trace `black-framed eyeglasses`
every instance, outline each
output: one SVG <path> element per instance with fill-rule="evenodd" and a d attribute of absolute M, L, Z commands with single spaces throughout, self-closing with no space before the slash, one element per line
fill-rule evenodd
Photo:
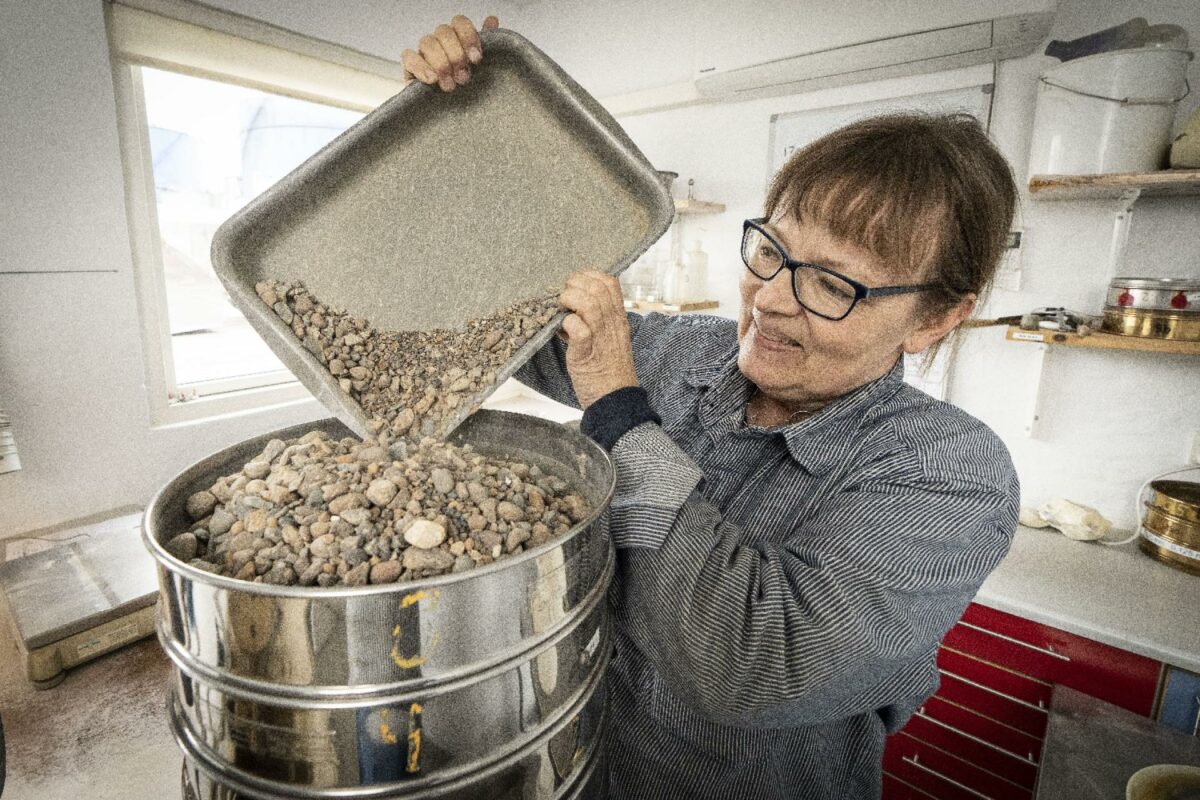
<path fill-rule="evenodd" d="M 836 321 L 845 318 L 861 299 L 898 295 L 947 288 L 939 284 L 923 284 L 876 287 L 868 287 L 844 275 L 822 266 L 792 259 L 778 241 L 762 226 L 767 218 L 747 219 L 744 223 L 741 251 L 743 261 L 750 272 L 762 280 L 769 281 L 785 268 L 791 272 L 793 294 L 800 305 L 808 311 L 826 319 Z"/>

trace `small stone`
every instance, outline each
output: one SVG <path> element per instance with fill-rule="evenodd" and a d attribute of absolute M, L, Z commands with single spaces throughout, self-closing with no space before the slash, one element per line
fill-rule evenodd
<path fill-rule="evenodd" d="M 317 582 L 318 577 L 322 574 L 322 564 L 319 562 L 312 562 L 300 575 L 298 581 L 300 585 L 310 586 Z"/>
<path fill-rule="evenodd" d="M 275 438 L 269 441 L 259 458 L 268 463 L 272 462 L 286 449 L 287 445 L 283 440 Z"/>
<path fill-rule="evenodd" d="M 313 540 L 309 545 L 309 551 L 314 557 L 321 558 L 330 558 L 336 555 L 338 549 L 333 534 L 326 534 Z"/>
<path fill-rule="evenodd" d="M 297 582 L 298 577 L 291 565 L 284 561 L 276 561 L 270 568 L 266 575 L 265 574 L 262 582 L 275 585 L 290 585 Z"/>
<path fill-rule="evenodd" d="M 435 490 L 443 494 L 447 494 L 454 490 L 455 481 L 451 473 L 447 469 L 438 467 L 432 470 L 430 476 Z"/>
<path fill-rule="evenodd" d="M 271 472 L 271 466 L 269 462 L 256 460 L 247 463 L 243 469 L 243 473 L 252 480 L 265 478 Z"/>
<path fill-rule="evenodd" d="M 401 435 L 408 431 L 417 416 L 411 408 L 405 408 L 398 413 L 392 423 L 392 430 L 396 433 Z"/>
<path fill-rule="evenodd" d="M 252 548 L 257 538 L 251 534 L 243 532 L 234 535 L 227 545 L 227 549 L 234 552 Z"/>
<path fill-rule="evenodd" d="M 471 501 L 477 505 L 488 499 L 489 495 L 486 489 L 478 482 L 472 481 L 467 484 L 467 490 Z"/>
<path fill-rule="evenodd" d="M 497 505 L 496 514 L 502 519 L 509 522 L 513 522 L 521 520 L 525 517 L 522 509 L 511 502 L 503 501 Z"/>
<path fill-rule="evenodd" d="M 430 520 L 418 519 L 412 523 L 404 533 L 404 540 L 415 548 L 427 550 L 438 547 L 446 538 L 445 529 L 440 525 Z"/>
<path fill-rule="evenodd" d="M 348 485 L 344 482 L 337 482 L 329 484 L 323 485 L 321 489 L 325 502 L 330 503 L 335 499 L 345 494 L 349 489 Z"/>
<path fill-rule="evenodd" d="M 497 503 L 496 498 L 488 497 L 478 503 L 480 511 L 487 520 L 493 522 L 497 519 Z"/>
<path fill-rule="evenodd" d="M 370 583 L 374 584 L 393 583 L 397 581 L 402 571 L 403 567 L 399 561 L 389 560 L 380 562 L 371 567 L 369 575 Z"/>
<path fill-rule="evenodd" d="M 404 568 L 416 571 L 431 571 L 440 572 L 450 568 L 456 559 L 447 552 L 440 549 L 423 549 L 411 547 L 404 550 L 403 561 Z"/>
<path fill-rule="evenodd" d="M 571 521 L 577 523 L 583 520 L 587 516 L 589 509 L 587 502 L 581 496 L 574 494 L 570 494 L 560 499 L 560 506 L 566 514 L 570 517 Z"/>
<path fill-rule="evenodd" d="M 552 538 L 552 532 L 547 525 L 539 522 L 533 524 L 528 544 L 529 547 L 536 547 L 548 541 Z"/>
<path fill-rule="evenodd" d="M 349 493 L 335 498 L 328 506 L 330 513 L 340 515 L 345 511 L 354 508 L 363 508 L 368 505 L 368 501 L 365 495 L 358 493 Z"/>
<path fill-rule="evenodd" d="M 469 556 L 464 554 L 455 558 L 450 572 L 457 574 L 474 568 L 475 564 L 474 560 Z"/>
<path fill-rule="evenodd" d="M 366 585 L 368 581 L 371 565 L 364 562 L 347 571 L 343 578 L 343 583 L 352 586 Z"/>
<path fill-rule="evenodd" d="M 490 551 L 502 544 L 503 538 L 501 534 L 495 531 L 482 531 L 477 536 L 481 551 Z"/>
<path fill-rule="evenodd" d="M 208 516 L 212 513 L 218 502 L 216 496 L 210 491 L 204 490 L 191 495 L 186 502 L 186 511 L 192 520 L 200 520 Z"/>
<path fill-rule="evenodd" d="M 464 554 L 466 549 L 464 541 L 454 541 L 449 546 L 449 550 L 452 555 L 458 556 Z"/>
<path fill-rule="evenodd" d="M 508 533 L 505 543 L 505 548 L 507 552 L 512 553 L 516 551 L 524 542 L 530 538 L 531 532 L 521 527 L 515 527 Z"/>
<path fill-rule="evenodd" d="M 223 535 L 228 532 L 236 520 L 234 516 L 221 507 L 215 508 L 209 521 L 209 532 L 214 536 L 218 536 Z"/>
<path fill-rule="evenodd" d="M 472 514 L 467 521 L 468 529 L 472 531 L 480 531 L 487 527 L 487 519 L 480 514 Z"/>
<path fill-rule="evenodd" d="M 297 551 L 304 546 L 305 542 L 304 538 L 299 529 L 292 525 L 283 525 L 281 532 L 281 538 L 288 546 Z"/>
<path fill-rule="evenodd" d="M 341 513 L 341 519 L 353 526 L 361 525 L 367 522 L 370 518 L 370 509 L 359 507 L 347 509 Z"/>
<path fill-rule="evenodd" d="M 387 452 L 383 447 L 375 446 L 362 448 L 357 455 L 357 460 L 364 463 L 371 462 L 381 462 L 389 460 Z"/>
<path fill-rule="evenodd" d="M 195 535 L 189 532 L 185 532 L 174 537 L 164 545 L 165 549 L 174 557 L 184 562 L 189 562 L 197 556 L 198 548 L 198 541 Z"/>
<path fill-rule="evenodd" d="M 245 527 L 248 532 L 253 533 L 263 532 L 268 526 L 269 516 L 265 510 L 259 509 L 255 509 L 245 516 L 244 523 Z"/>
<path fill-rule="evenodd" d="M 381 478 L 372 481 L 367 489 L 365 494 L 368 500 L 375 505 L 381 507 L 387 506 L 394 498 L 399 488 L 390 480 Z"/>
<path fill-rule="evenodd" d="M 339 377 L 346 373 L 346 368 L 345 363 L 340 359 L 330 359 L 328 368 L 332 375 Z"/>

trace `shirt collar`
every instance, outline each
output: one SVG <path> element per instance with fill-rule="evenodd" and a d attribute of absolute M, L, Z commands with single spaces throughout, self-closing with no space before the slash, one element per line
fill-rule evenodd
<path fill-rule="evenodd" d="M 856 433 L 861 426 L 863 417 L 870 408 L 894 396 L 903 383 L 904 368 L 902 359 L 898 359 L 895 365 L 881 377 L 837 399 L 807 418 L 771 431 L 783 438 L 790 454 L 797 463 L 814 473 L 822 472 L 837 464 L 857 441 Z M 704 428 L 714 434 L 726 433 L 736 428 L 744 415 L 744 408 L 752 393 L 752 385 L 737 368 L 737 347 L 724 359 L 691 366 L 685 370 L 684 378 L 692 387 L 710 389 L 700 400 L 697 416 Z"/>

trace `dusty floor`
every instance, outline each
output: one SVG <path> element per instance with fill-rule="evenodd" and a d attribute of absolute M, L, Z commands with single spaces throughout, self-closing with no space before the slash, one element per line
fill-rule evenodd
<path fill-rule="evenodd" d="M 180 797 L 181 754 L 169 730 L 165 708 L 169 664 L 154 638 L 146 639 L 71 670 L 60 685 L 47 691 L 36 691 L 28 681 L 6 619 L 0 626 L 0 715 L 3 719 L 7 749 L 7 777 L 2 800 L 175 800 Z"/>

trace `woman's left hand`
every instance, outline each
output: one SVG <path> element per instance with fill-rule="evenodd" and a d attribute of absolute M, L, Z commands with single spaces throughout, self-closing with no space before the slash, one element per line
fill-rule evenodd
<path fill-rule="evenodd" d="M 589 270 L 571 274 L 560 297 L 560 305 L 573 312 L 564 319 L 562 337 L 567 342 L 566 363 L 580 406 L 585 409 L 604 395 L 621 388 L 639 385 L 633 361 L 630 330 L 617 277 L 599 271 Z"/>

